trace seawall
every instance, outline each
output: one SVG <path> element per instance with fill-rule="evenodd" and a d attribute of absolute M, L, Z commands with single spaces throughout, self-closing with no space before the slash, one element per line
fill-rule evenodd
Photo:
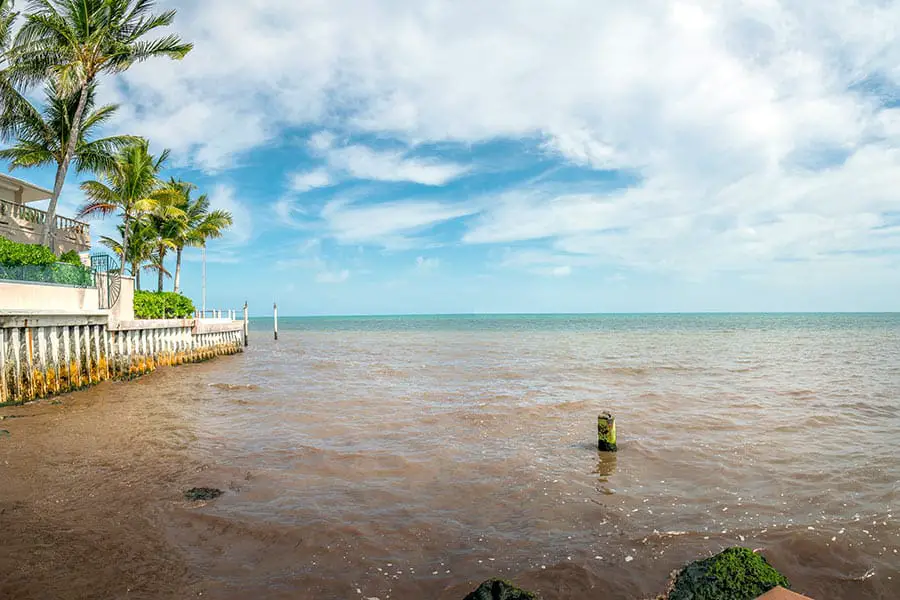
<path fill-rule="evenodd" d="M 241 352 L 245 343 L 243 323 L 238 321 L 206 323 L 201 319 L 184 319 L 111 322 L 107 313 L 52 314 L 54 313 L 0 313 L 0 404 L 25 402 L 79 389 L 110 379 L 135 377 L 152 371 L 159 367 L 195 362 Z"/>

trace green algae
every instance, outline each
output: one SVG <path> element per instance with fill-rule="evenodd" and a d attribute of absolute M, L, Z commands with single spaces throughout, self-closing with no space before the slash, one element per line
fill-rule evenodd
<path fill-rule="evenodd" d="M 482 583 L 478 588 L 466 596 L 464 600 L 539 600 L 539 597 L 533 593 L 522 590 L 506 580 L 492 579 Z"/>
<path fill-rule="evenodd" d="M 184 492 L 185 499 L 191 501 L 200 501 L 213 500 L 225 493 L 221 490 L 214 488 L 200 487 L 202 488 L 193 488 Z"/>
<path fill-rule="evenodd" d="M 617 446 L 615 420 L 611 413 L 605 412 L 598 415 L 598 447 L 600 451 L 607 452 L 617 452 Z"/>
<path fill-rule="evenodd" d="M 691 563 L 677 574 L 673 587 L 666 597 L 667 600 L 753 600 L 777 586 L 790 587 L 788 580 L 767 563 L 765 558 L 748 548 L 732 547 L 712 557 Z"/>

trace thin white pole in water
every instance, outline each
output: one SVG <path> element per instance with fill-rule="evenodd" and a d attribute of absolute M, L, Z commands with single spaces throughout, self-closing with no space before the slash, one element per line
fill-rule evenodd
<path fill-rule="evenodd" d="M 274 328 L 274 338 L 277 342 L 278 338 L 278 321 L 277 302 L 273 306 Z"/>
<path fill-rule="evenodd" d="M 249 346 L 249 319 L 248 304 L 245 300 L 244 309 L 244 323 L 243 327 L 244 333 L 244 347 Z"/>
<path fill-rule="evenodd" d="M 205 318 L 206 308 L 206 249 L 205 245 L 201 247 L 202 253 L 202 309 L 203 315 Z"/>

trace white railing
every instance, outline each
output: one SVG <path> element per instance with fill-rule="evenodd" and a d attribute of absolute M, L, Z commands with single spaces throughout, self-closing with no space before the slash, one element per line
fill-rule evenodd
<path fill-rule="evenodd" d="M 21 204 L 0 199 L 0 216 L 8 216 L 37 225 L 42 225 L 46 222 L 48 213 L 44 211 Z M 56 214 L 55 223 L 57 231 L 70 231 L 77 234 L 84 235 L 89 231 L 89 225 L 79 221 L 58 215 Z"/>
<path fill-rule="evenodd" d="M 222 310 L 218 309 L 210 309 L 206 310 L 196 310 L 194 316 L 198 319 L 210 319 L 235 321 L 242 317 L 238 316 L 242 314 L 242 310 L 234 309 L 226 309 Z"/>

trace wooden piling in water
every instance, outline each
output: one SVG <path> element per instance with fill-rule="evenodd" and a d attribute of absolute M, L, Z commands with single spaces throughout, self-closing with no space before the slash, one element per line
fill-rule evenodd
<path fill-rule="evenodd" d="M 274 331 L 274 340 L 277 341 L 278 339 L 278 321 L 277 302 L 273 306 Z"/>
<path fill-rule="evenodd" d="M 603 412 L 598 417 L 598 450 L 606 452 L 617 452 L 617 447 L 615 421 L 614 416 L 609 412 Z"/>

